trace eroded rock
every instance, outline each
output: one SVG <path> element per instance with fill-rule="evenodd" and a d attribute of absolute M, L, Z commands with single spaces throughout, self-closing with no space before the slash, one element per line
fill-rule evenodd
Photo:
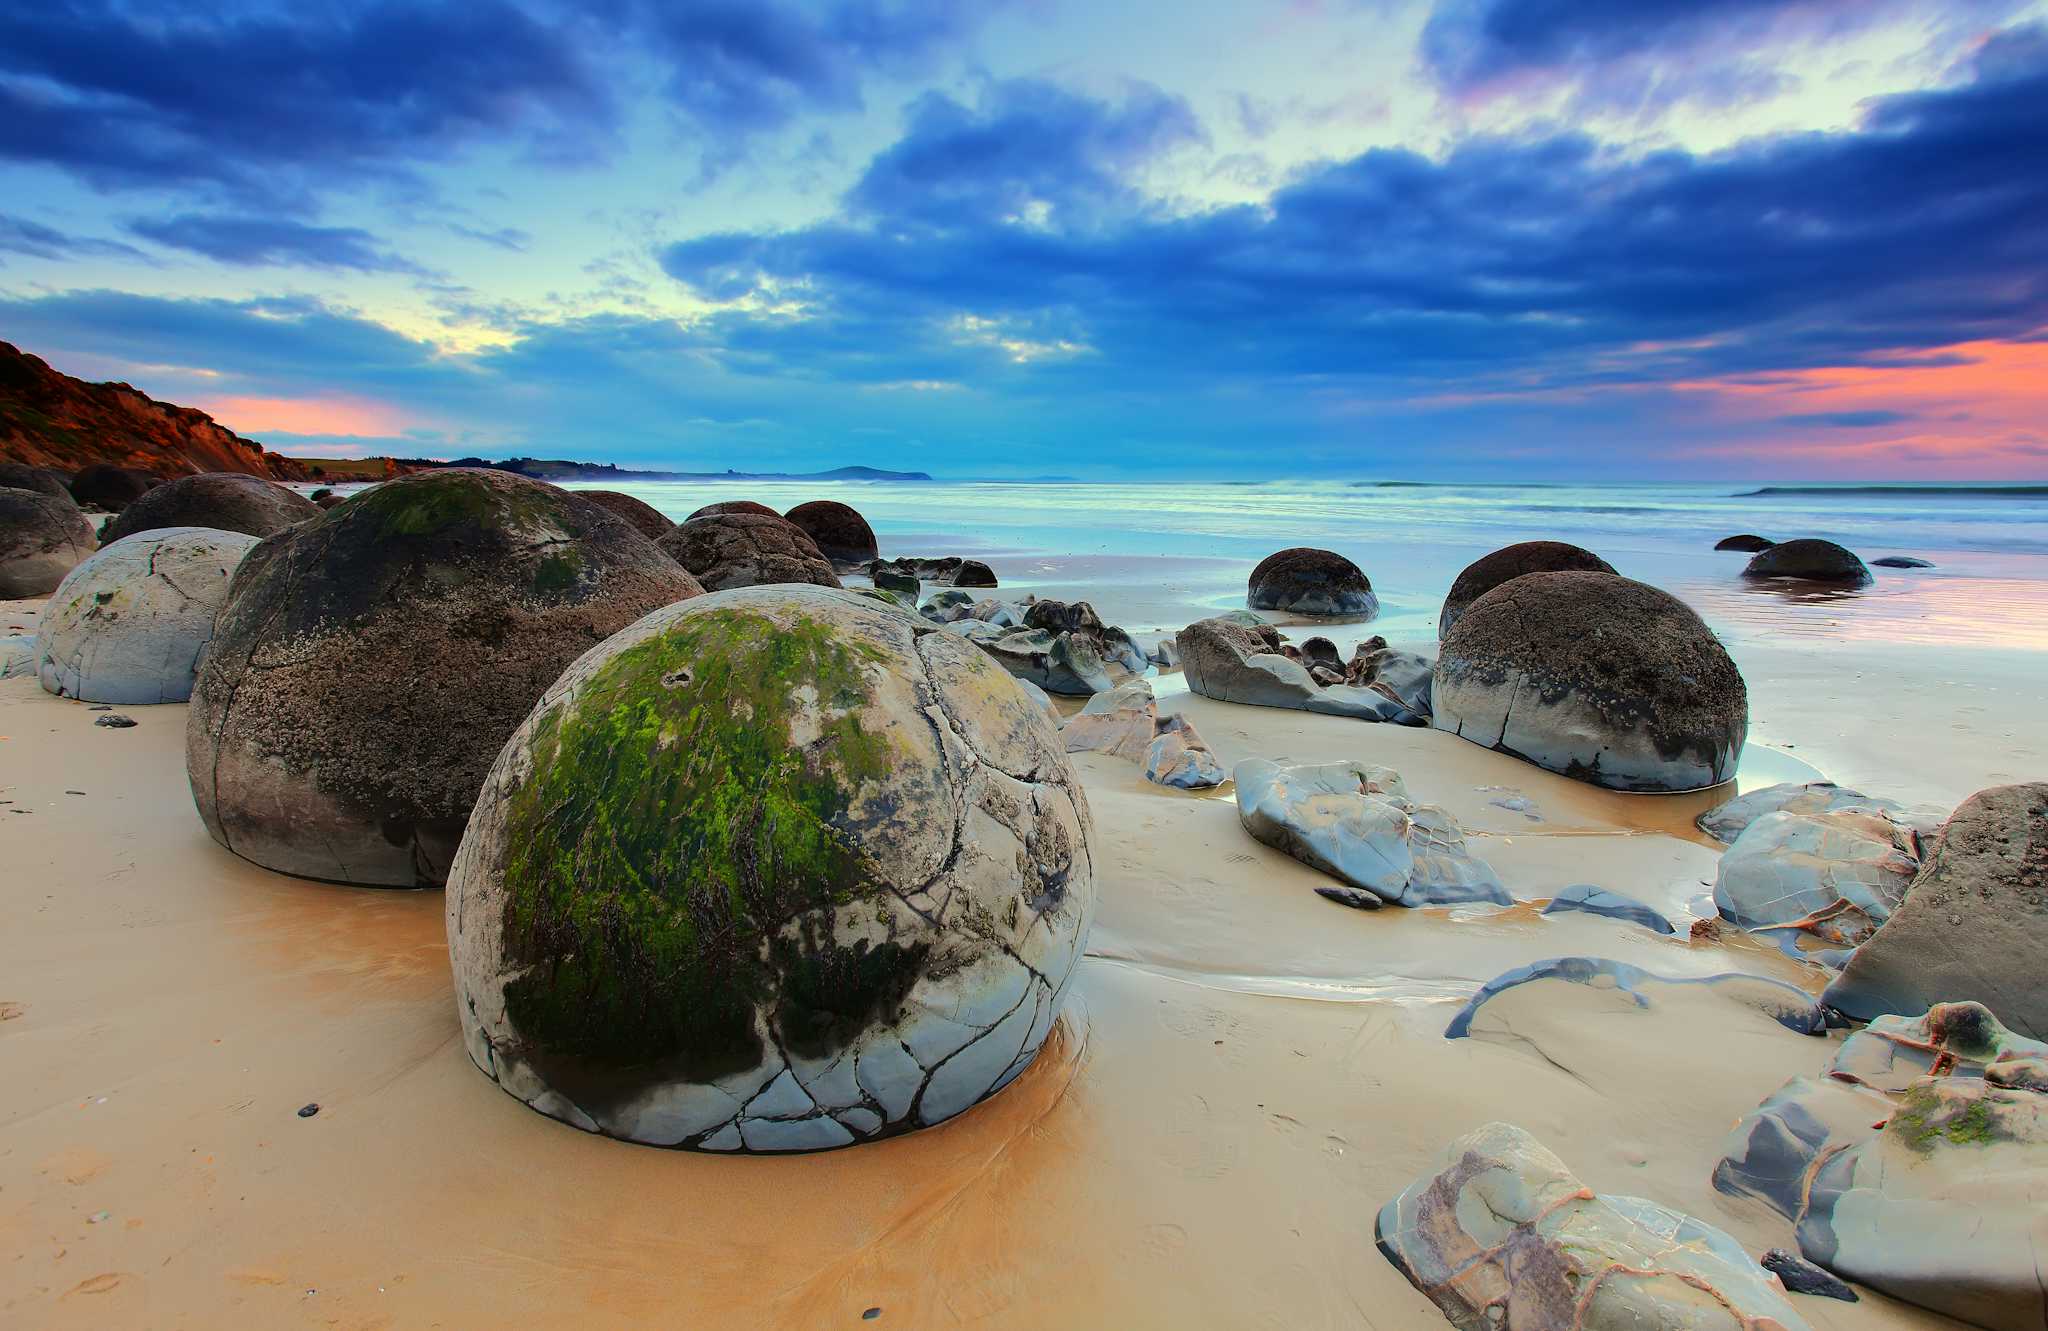
<path fill-rule="evenodd" d="M 1420 725 L 1427 721 L 1383 692 L 1349 685 L 1320 686 L 1306 668 L 1282 654 L 1278 631 L 1260 621 L 1247 622 L 1227 615 L 1198 621 L 1175 635 L 1183 670 L 1191 691 L 1216 700 L 1350 716 L 1365 720 Z"/>
<path fill-rule="evenodd" d="M 1744 929 L 1772 933 L 1788 940 L 1793 933 L 1804 933 L 1835 949 L 1853 948 L 1868 940 L 1893 913 L 1920 867 L 1914 835 L 1876 811 L 1846 809 L 1812 814 L 1769 812 L 1751 822 L 1720 859 L 1714 889 L 1715 904 L 1722 917 Z M 1808 956 L 1838 965 L 1847 955 L 1834 950 Z"/>
<path fill-rule="evenodd" d="M 1636 966 L 1606 958 L 1578 956 L 1548 959 L 1511 969 L 1485 984 L 1453 1018 L 1445 1031 L 1446 1040 L 1469 1037 L 1473 1022 L 1487 1004 L 1500 994 L 1532 982 L 1555 980 L 1624 992 L 1639 1007 L 1651 1007 L 1650 986 L 1697 985 L 1709 986 L 1732 1000 L 1758 1010 L 1789 1029 L 1802 1034 L 1821 1034 L 1826 1026 L 1824 1014 L 1805 991 L 1784 982 L 1737 972 L 1698 977 L 1674 977 L 1659 975 Z"/>
<path fill-rule="evenodd" d="M 1329 550 L 1296 546 L 1269 555 L 1256 566 L 1248 582 L 1248 604 L 1253 608 L 1312 615 L 1369 618 L 1378 613 L 1379 602 L 1366 575 L 1350 560 Z"/>
<path fill-rule="evenodd" d="M 262 478 L 238 473 L 207 473 L 180 477 L 149 489 L 123 508 L 102 532 L 102 544 L 109 545 L 135 533 L 166 528 L 208 528 L 265 537 L 317 515 L 323 510 L 298 493 Z"/>
<path fill-rule="evenodd" d="M 24 489 L 0 486 L 0 599 L 40 598 L 51 593 L 71 569 L 93 552 L 97 544 L 92 524 L 71 501 Z"/>
<path fill-rule="evenodd" d="M 877 559 L 878 549 L 875 534 L 866 519 L 850 505 L 835 500 L 815 500 L 793 507 L 783 516 L 808 535 L 827 559 L 838 566 L 859 567 Z"/>
<path fill-rule="evenodd" d="M 778 584 L 808 584 L 835 588 L 841 586 L 832 566 L 805 532 L 778 515 L 731 511 L 690 519 L 660 539 L 659 545 L 708 590 Z"/>
<path fill-rule="evenodd" d="M 1580 884 L 1561 888 L 1542 911 L 1543 915 L 1563 913 L 1584 913 L 1636 923 L 1661 934 L 1676 934 L 1676 929 L 1664 915 L 1634 898 L 1592 885 Z"/>
<path fill-rule="evenodd" d="M 1462 570 L 1450 588 L 1439 618 L 1439 639 L 1446 637 L 1467 608 L 1477 599 L 1502 584 L 1522 575 L 1540 572 L 1584 571 L 1612 574 L 1616 571 L 1604 560 L 1589 550 L 1564 542 L 1541 540 L 1517 543 L 1485 555 Z"/>

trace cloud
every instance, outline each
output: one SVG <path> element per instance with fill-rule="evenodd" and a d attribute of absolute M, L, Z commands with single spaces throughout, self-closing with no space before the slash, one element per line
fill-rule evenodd
<path fill-rule="evenodd" d="M 0 251 L 51 260 L 84 257 L 116 257 L 142 259 L 147 257 L 134 247 L 121 242 L 98 238 L 73 236 L 27 218 L 0 213 Z"/>
<path fill-rule="evenodd" d="M 365 272 L 390 272 L 424 276 L 425 268 L 380 248 L 376 237 L 359 228 L 315 226 L 281 218 L 183 214 L 160 218 L 131 220 L 126 227 L 131 234 L 167 247 L 195 253 L 222 263 L 243 266 L 294 266 Z"/>
<path fill-rule="evenodd" d="M 1796 427 L 1813 426 L 1837 429 L 1867 429 L 1905 423 L 1915 419 L 1913 413 L 1889 409 L 1793 413 L 1771 418 L 1774 424 Z"/>

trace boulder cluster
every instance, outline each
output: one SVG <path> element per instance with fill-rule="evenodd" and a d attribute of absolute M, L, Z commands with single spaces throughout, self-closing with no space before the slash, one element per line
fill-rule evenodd
<path fill-rule="evenodd" d="M 946 589 L 935 594 L 920 608 L 919 615 L 979 646 L 1012 674 L 1056 695 L 1087 696 L 1111 691 L 1127 679 L 1144 673 L 1150 663 L 1124 629 L 1104 624 L 1089 602 L 1066 602 L 1027 596 L 1021 603 L 974 597 L 963 589 Z"/>

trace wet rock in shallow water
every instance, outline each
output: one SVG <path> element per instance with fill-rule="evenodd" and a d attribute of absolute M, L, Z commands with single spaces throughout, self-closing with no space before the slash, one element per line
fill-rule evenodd
<path fill-rule="evenodd" d="M 141 704 L 184 702 L 191 694 L 200 653 L 212 636 L 216 614 L 226 600 L 232 574 L 258 539 L 241 533 L 195 528 L 169 528 L 146 531 L 104 547 L 71 570 L 43 608 L 39 625 L 36 670 L 43 688 L 52 694 L 95 702 Z"/>
<path fill-rule="evenodd" d="M 688 520 L 657 543 L 708 590 L 775 584 L 808 584 L 835 588 L 841 585 L 832 567 L 805 532 L 778 516 L 736 511 Z"/>
<path fill-rule="evenodd" d="M 1213 617 L 1188 626 L 1175 637 L 1190 690 L 1216 700 L 1351 716 L 1364 720 L 1424 724 L 1424 720 L 1383 693 L 1345 685 L 1322 688 L 1302 665 L 1281 655 L 1277 630 L 1260 622 L 1253 625 L 1228 617 Z"/>
<path fill-rule="evenodd" d="M 1633 791 L 1685 791 L 1719 784 L 1733 775 L 1747 731 L 1747 688 L 1725 649 L 1691 608 L 1657 588 L 1599 572 L 1532 573 L 1501 584 L 1469 607 L 1443 642 L 1432 683 L 1433 724 L 1469 740 L 1596 786 Z"/>
<path fill-rule="evenodd" d="M 1741 534 L 1723 538 L 1713 547 L 1717 551 L 1731 551 L 1749 553 L 1756 553 L 1772 548 L 1776 542 L 1758 535 L 1750 534 Z"/>
<path fill-rule="evenodd" d="M 1713 895 L 1719 914 L 1741 928 L 1783 934 L 1801 931 L 1838 948 L 1854 948 L 1868 939 L 1891 916 L 1920 867 L 1912 834 L 1877 812 L 1847 810 L 1819 814 L 1768 813 L 1752 822 L 1720 858 Z"/>
<path fill-rule="evenodd" d="M 71 501 L 27 490 L 0 486 L 0 599 L 46 597 L 76 565 L 89 556 L 98 545 L 91 523 Z"/>
<path fill-rule="evenodd" d="M 1696 826 L 1725 844 L 1732 844 L 1755 820 L 1768 813 L 1816 814 L 1840 812 L 1871 812 L 1883 814 L 1913 831 L 1933 831 L 1942 819 L 1936 818 L 1930 823 L 1923 815 L 1907 812 L 1898 802 L 1869 795 L 1825 782 L 1784 783 L 1755 790 L 1716 806 L 1696 819 Z"/>
<path fill-rule="evenodd" d="M 1976 1004 L 1941 1005 L 1919 1022 L 1890 1018 L 1846 1044 L 1825 1078 L 1794 1077 L 1734 1127 L 1712 1178 L 1726 1194 L 1756 1197 L 1793 1221 L 1803 1256 L 1835 1273 L 1902 1299 L 1996 1331 L 2038 1331 L 2043 1319 L 2038 1259 L 2043 1221 L 2039 1198 L 2048 1192 L 2048 1095 L 2011 1085 L 2012 1073 L 2038 1058 Z M 1900 1059 L 1850 1047 L 1865 1036 L 1892 1044 Z M 1934 1075 L 1903 1079 L 1923 1057 Z"/>
<path fill-rule="evenodd" d="M 1017 1076 L 1044 1042 L 1085 939 L 1095 897 L 1087 804 L 1044 710 L 983 654 L 947 634 L 839 591 L 780 586 L 718 593 L 646 617 L 577 662 L 549 691 L 493 767 L 448 885 L 448 931 L 465 1042 L 476 1064 L 532 1107 L 587 1129 L 650 1144 L 712 1150 L 807 1151 L 886 1135 L 953 1116 Z"/>
<path fill-rule="evenodd" d="M 863 516 L 851 506 L 833 500 L 817 500 L 795 506 L 785 514 L 786 519 L 806 532 L 829 561 L 842 566 L 861 566 L 877 559 L 877 542 L 874 532 Z"/>
<path fill-rule="evenodd" d="M 1851 1287 L 1821 1268 L 1782 1248 L 1773 1248 L 1766 1252 L 1760 1263 L 1764 1269 L 1776 1274 L 1789 1292 L 1811 1296 L 1826 1297 L 1848 1302 L 1859 1302 L 1859 1297 Z"/>
<path fill-rule="evenodd" d="M 534 701 L 580 654 L 649 611 L 701 592 L 693 578 L 621 519 L 560 489 L 505 472 L 450 468 L 389 480 L 256 545 L 238 567 L 197 675 L 187 727 L 187 771 L 200 814 L 217 842 L 246 859 L 281 872 L 338 882 L 409 887 L 442 882 L 485 773 Z"/>
<path fill-rule="evenodd" d="M 1495 1122 L 1457 1139 L 1443 1152 L 1441 1172 L 1421 1177 L 1381 1209 L 1374 1229 L 1379 1250 L 1461 1331 L 1763 1331 L 1804 1331 L 1806 1325 L 1777 1285 L 1728 1234 L 1703 1222 L 1640 1198 L 1595 1194 L 1553 1154 L 1519 1127 Z"/>
<path fill-rule="evenodd" d="M 920 580 L 916 576 L 880 565 L 871 576 L 874 587 L 894 593 L 901 599 L 907 597 L 907 603 L 914 607 L 918 603 L 922 589 Z"/>
<path fill-rule="evenodd" d="M 876 560 L 869 563 L 867 570 L 871 576 L 879 569 L 889 569 L 919 578 L 924 584 L 975 588 L 993 588 L 998 585 L 996 576 L 987 564 L 981 561 L 949 556 L 940 558 L 904 557 L 891 560 Z"/>
<path fill-rule="evenodd" d="M 1823 1014 L 1804 991 L 1783 982 L 1741 973 L 1726 973 L 1702 977 L 1666 977 L 1630 964 L 1598 957 L 1565 957 L 1541 961 L 1509 970 L 1485 984 L 1445 1028 L 1445 1039 L 1466 1038 L 1480 1010 L 1496 995 L 1534 981 L 1555 980 L 1621 991 L 1640 1007 L 1651 1007 L 1648 985 L 1706 985 L 1747 1006 L 1755 1008 L 1787 1028 L 1802 1034 L 1820 1034 L 1826 1029 Z"/>
<path fill-rule="evenodd" d="M 1493 552 L 1467 566 L 1453 582 L 1439 617 L 1439 639 L 1446 637 L 1472 603 L 1501 584 L 1527 574 L 1541 572 L 1586 571 L 1614 574 L 1615 570 L 1595 553 L 1565 542 L 1538 540 L 1518 543 Z"/>
<path fill-rule="evenodd" d="M 1591 885 L 1581 884 L 1560 889 L 1554 898 L 1541 910 L 1543 915 L 1574 912 L 1591 914 L 1638 924 L 1663 934 L 1675 934 L 1675 928 L 1667 918 L 1650 907 L 1630 897 Z"/>
<path fill-rule="evenodd" d="M 1481 901 L 1507 905 L 1513 901 L 1488 864 L 1472 855 L 1456 822 L 1443 809 L 1413 804 L 1399 776 L 1393 769 L 1354 763 L 1283 766 L 1260 758 L 1239 763 L 1233 773 L 1241 824 L 1253 838 L 1345 882 L 1371 891 L 1390 903 L 1411 907 Z"/>
<path fill-rule="evenodd" d="M 1897 556 L 1887 556 L 1870 561 L 1873 566 L 1894 569 L 1924 569 L 1936 567 L 1929 561 L 1915 557 Z"/>
<path fill-rule="evenodd" d="M 621 518 L 651 540 L 658 541 L 674 530 L 677 525 L 651 505 L 633 496 L 618 491 L 579 489 L 572 492 L 584 501 L 595 504 Z"/>
<path fill-rule="evenodd" d="M 1207 789 L 1220 785 L 1229 778 L 1220 761 L 1201 738 L 1191 722 L 1176 714 L 1157 718 L 1155 735 L 1144 756 L 1144 777 L 1153 783 L 1183 789 Z"/>
<path fill-rule="evenodd" d="M 105 546 L 139 532 L 169 528 L 208 528 L 265 537 L 320 514 L 321 508 L 294 491 L 259 477 L 237 473 L 211 473 L 181 477 L 154 487 L 125 507 L 102 533 Z"/>
<path fill-rule="evenodd" d="M 1755 555 L 1744 568 L 1743 577 L 1753 579 L 1779 578 L 1820 582 L 1852 587 L 1867 586 L 1874 580 L 1867 568 L 1854 553 L 1835 543 L 1816 539 L 1798 539 L 1777 544 Z"/>
<path fill-rule="evenodd" d="M 1275 553 L 1260 561 L 1249 578 L 1247 595 L 1249 607 L 1301 614 L 1369 618 L 1378 613 L 1379 602 L 1366 575 L 1353 562 L 1329 550 L 1295 546 Z"/>
<path fill-rule="evenodd" d="M 1916 1013 L 1939 1001 L 1972 1000 L 1986 1004 L 2015 1030 L 2036 1038 L 2048 1038 L 2048 984 L 2044 984 L 2042 959 L 2048 956 L 2048 782 L 1998 787 L 1978 792 L 1956 810 L 1940 832 L 1901 903 L 1881 930 L 1858 950 L 1823 996 L 1823 1002 L 1857 1021 L 1885 1013 Z"/>

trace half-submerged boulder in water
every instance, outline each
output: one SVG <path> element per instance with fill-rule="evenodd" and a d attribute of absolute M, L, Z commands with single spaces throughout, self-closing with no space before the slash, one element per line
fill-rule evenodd
<path fill-rule="evenodd" d="M 1747 694 L 1742 678 L 1722 645 L 1691 608 L 1656 587 L 1596 571 L 1528 574 L 1503 584 L 1471 605 L 1444 641 L 1433 680 L 1434 725 L 1467 739 L 1594 785 L 1633 791 L 1682 791 L 1712 786 L 1732 777 L 1747 733 Z"/>
<path fill-rule="evenodd" d="M 186 732 L 188 774 L 199 810 L 215 840 L 244 858 L 284 873 L 381 887 L 437 884 L 443 879 L 483 778 L 503 744 L 548 686 L 583 652 L 648 612 L 702 591 L 692 577 L 621 519 L 563 490 L 505 472 L 448 468 L 390 480 L 257 545 L 238 569 L 199 672 Z"/>
<path fill-rule="evenodd" d="M 541 1112 L 594 1132 L 654 1145 L 720 1151 L 799 1151 L 841 1146 L 948 1119 L 1019 1076 L 1047 1039 L 1096 901 L 1088 806 L 1046 714 L 1020 685 L 958 637 L 849 592 L 776 586 L 715 593 L 649 616 L 583 658 L 549 690 L 492 768 L 447 888 L 448 929 L 459 1014 L 469 1055 L 499 1086 Z"/>
<path fill-rule="evenodd" d="M 1465 568 L 1453 582 L 1439 617 L 1439 638 L 1445 637 L 1472 602 L 1501 584 L 1526 574 L 1542 572 L 1586 571 L 1614 574 L 1615 570 L 1596 554 L 1576 545 L 1557 541 L 1539 540 L 1518 543 L 1490 553 Z"/>
<path fill-rule="evenodd" d="M 1717 542 L 1713 549 L 1717 551 L 1728 551 L 1750 553 L 1755 553 L 1772 548 L 1777 543 L 1772 540 L 1755 534 L 1739 534 L 1727 537 Z"/>
<path fill-rule="evenodd" d="M 54 695 L 101 703 L 150 704 L 184 702 L 192 692 L 199 654 L 211 638 L 217 612 L 225 602 L 233 573 L 258 540 L 246 534 L 199 528 L 167 528 L 148 531 L 116 541 L 80 563 L 65 578 L 43 608 L 37 636 L 37 673 L 43 688 Z"/>
<path fill-rule="evenodd" d="M 322 510 L 302 495 L 262 478 L 238 473 L 208 473 L 177 478 L 149 490 L 124 508 L 103 530 L 104 545 L 140 532 L 172 527 L 200 527 L 265 537 L 319 514 Z"/>
<path fill-rule="evenodd" d="M 1867 586 L 1875 580 L 1859 557 L 1840 545 L 1820 539 L 1797 539 L 1773 545 L 1754 556 L 1744 568 L 1743 577 L 1751 579 L 1788 579 L 1829 583 L 1849 587 Z"/>
<path fill-rule="evenodd" d="M 1256 566 L 1248 581 L 1248 604 L 1253 608 L 1314 615 L 1369 618 L 1378 613 L 1379 603 L 1368 578 L 1352 561 L 1334 552 L 1317 548 L 1295 547 L 1273 553 Z"/>
<path fill-rule="evenodd" d="M 825 556 L 836 565 L 851 566 L 863 565 L 877 558 L 878 550 L 875 534 L 863 516 L 849 505 L 834 500 L 817 500 L 801 504 L 789 510 L 784 517 L 808 534 Z"/>
<path fill-rule="evenodd" d="M 48 596 L 77 564 L 90 555 L 97 544 L 91 523 L 70 500 L 23 489 L 0 486 L 0 600 Z"/>
<path fill-rule="evenodd" d="M 659 545 L 709 590 L 784 583 L 802 583 L 836 588 L 841 585 L 832 567 L 806 533 L 779 515 L 735 511 L 690 519 L 659 540 Z"/>

